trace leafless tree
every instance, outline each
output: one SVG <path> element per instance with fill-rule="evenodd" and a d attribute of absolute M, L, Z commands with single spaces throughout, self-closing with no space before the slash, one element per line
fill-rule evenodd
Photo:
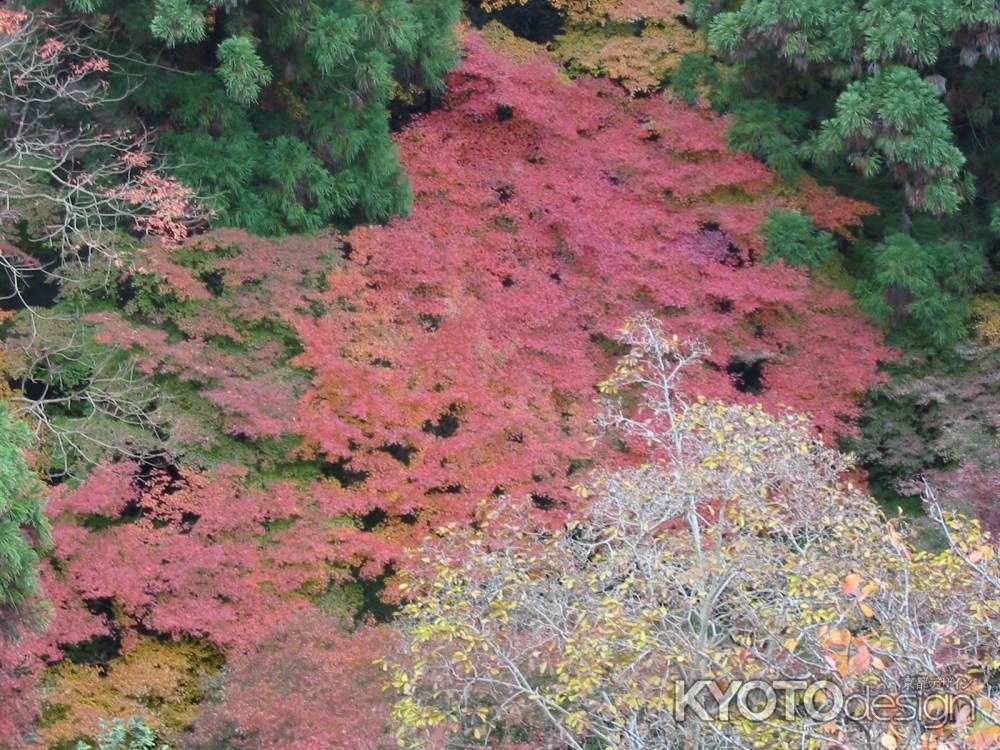
<path fill-rule="evenodd" d="M 147 410 L 150 399 L 149 385 L 130 363 L 111 350 L 99 356 L 85 346 L 86 324 L 75 315 L 32 306 L 26 292 L 29 285 L 43 279 L 66 286 L 82 279 L 108 287 L 141 262 L 141 241 L 149 236 L 177 242 L 206 221 L 206 214 L 190 190 L 158 169 L 150 132 L 110 128 L 111 111 L 132 89 L 118 58 L 94 45 L 86 27 L 45 14 L 0 7 L 0 230 L 0 270 L 6 278 L 6 298 L 10 306 L 22 309 L 17 331 L 5 340 L 7 364 L 18 363 L 7 375 L 41 384 L 61 370 L 75 369 L 91 373 L 85 380 L 44 384 L 41 394 L 24 390 L 12 399 L 35 420 L 57 463 L 67 467 L 75 456 L 128 447 L 116 443 L 106 428 L 92 429 L 111 420 L 119 420 L 121 431 L 152 426 Z M 58 331 L 58 345 L 40 333 Z M 53 416 L 72 410 L 71 420 Z M 109 85 L 111 75 L 119 85 Z"/>

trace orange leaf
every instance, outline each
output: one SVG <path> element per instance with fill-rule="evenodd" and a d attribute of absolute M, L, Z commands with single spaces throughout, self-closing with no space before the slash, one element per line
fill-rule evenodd
<path fill-rule="evenodd" d="M 972 552 L 969 556 L 969 560 L 974 564 L 985 558 L 988 559 L 992 558 L 993 552 L 991 548 L 987 545 L 983 545 Z"/>
<path fill-rule="evenodd" d="M 829 633 L 828 637 L 826 638 L 826 642 L 835 646 L 846 646 L 851 641 L 851 633 L 847 630 L 837 630 Z"/>
<path fill-rule="evenodd" d="M 868 670 L 872 663 L 872 655 L 866 645 L 862 644 L 855 655 L 850 659 L 849 670 L 849 674 L 861 674 Z"/>
<path fill-rule="evenodd" d="M 878 589 L 878 584 L 871 582 L 873 583 L 866 584 L 858 595 L 858 601 L 861 602 L 865 600 L 869 595 Z"/>
<path fill-rule="evenodd" d="M 842 582 L 841 592 L 845 595 L 853 595 L 857 590 L 861 580 L 860 575 L 853 573 L 845 577 Z"/>
<path fill-rule="evenodd" d="M 967 738 L 967 742 L 976 750 L 988 750 L 995 746 L 995 742 L 1000 741 L 1000 727 L 990 726 L 985 726 L 970 733 Z"/>

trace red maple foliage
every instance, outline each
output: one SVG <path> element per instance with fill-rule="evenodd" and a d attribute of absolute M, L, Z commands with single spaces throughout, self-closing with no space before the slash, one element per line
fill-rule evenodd
<path fill-rule="evenodd" d="M 346 236 L 349 260 L 328 278 L 324 316 L 300 318 L 298 329 L 306 350 L 294 362 L 315 372 L 298 417 L 307 448 L 330 460 L 347 459 L 347 469 L 366 479 L 343 492 L 343 512 L 385 514 L 384 536 L 410 544 L 441 518 L 463 517 L 474 503 L 499 491 L 558 500 L 567 498 L 568 473 L 594 454 L 585 443 L 594 385 L 608 366 L 607 344 L 625 318 L 652 309 L 678 334 L 705 339 L 714 353 L 692 386 L 711 396 L 792 406 L 813 413 L 818 427 L 830 436 L 850 431 L 856 396 L 877 379 L 876 362 L 889 356 L 875 330 L 854 311 L 846 294 L 811 280 L 805 271 L 757 262 L 764 246 L 754 228 L 772 207 L 816 199 L 828 203 L 822 215 L 856 222 L 864 207 L 818 189 L 786 195 L 761 163 L 726 150 L 724 120 L 673 105 L 663 98 L 627 99 L 604 81 L 562 81 L 547 63 L 513 66 L 476 36 L 469 36 L 469 56 L 452 81 L 446 106 L 404 133 L 399 143 L 417 195 L 414 216 L 383 227 L 360 227 Z"/>
<path fill-rule="evenodd" d="M 350 625 L 315 611 L 289 617 L 250 651 L 234 657 L 227 666 L 217 700 L 204 703 L 188 745 L 197 748 L 225 747 L 234 750 L 388 750 L 396 746 L 387 729 L 391 698 L 383 689 L 386 674 L 372 662 L 389 651 L 395 641 L 392 631 L 386 627 L 363 626 L 355 630 Z"/>
<path fill-rule="evenodd" d="M 304 488 L 281 482 L 254 488 L 240 481 L 243 471 L 222 465 L 207 474 L 182 473 L 179 478 L 156 472 L 150 477 L 120 478 L 132 488 L 126 502 L 131 513 L 103 516 L 103 528 L 83 528 L 80 516 L 70 517 L 64 512 L 91 503 L 94 510 L 107 505 L 100 482 L 87 484 L 50 504 L 57 517 L 54 563 L 58 578 L 72 591 L 69 602 L 115 602 L 116 622 L 101 612 L 90 630 L 112 635 L 125 621 L 148 632 L 171 636 L 207 637 L 229 651 L 247 650 L 291 611 L 310 607 L 307 596 L 323 594 L 331 582 L 345 581 L 351 576 L 336 548 L 339 528 L 345 524 L 324 505 L 322 485 Z M 68 613 L 60 610 L 48 635 L 74 642 L 62 621 Z"/>
<path fill-rule="evenodd" d="M 99 325 L 98 342 L 130 350 L 137 367 L 144 375 L 172 376 L 197 386 L 201 395 L 220 411 L 226 433 L 257 439 L 297 433 L 296 404 L 299 378 L 286 365 L 288 354 L 275 336 L 264 342 L 250 340 L 249 329 L 289 325 L 314 302 L 314 284 L 329 268 L 328 256 L 340 249 L 337 239 L 324 236 L 294 237 L 272 240 L 251 236 L 240 230 L 224 229 L 191 241 L 181 249 L 161 242 L 145 248 L 136 277 L 155 286 L 158 294 L 179 304 L 166 305 L 170 312 L 142 310 L 142 325 L 134 315 L 109 310 L 89 315 L 89 321 Z M 219 299 L 194 269 L 179 262 L 173 254 L 193 251 L 211 257 L 211 265 L 199 271 L 217 275 L 221 286 L 239 291 Z M 199 441 L 198 434 L 185 434 L 186 425 L 174 424 L 173 442 Z M 174 308 L 191 302 L 190 312 L 171 315 Z"/>
<path fill-rule="evenodd" d="M 37 692 L 38 670 L 42 667 L 31 651 L 30 645 L 19 641 L 13 643 L 0 639 L 0 703 L 3 707 L 0 717 L 0 746 L 16 748 L 24 747 L 24 737 L 38 715 L 40 707 L 40 697 Z"/>
<path fill-rule="evenodd" d="M 343 688 L 312 684 L 356 672 L 374 652 L 375 634 L 317 634 L 313 612 L 316 595 L 357 573 L 372 578 L 405 561 L 404 549 L 443 521 L 468 518 L 474 505 L 494 494 L 531 495 L 539 506 L 567 506 L 578 473 L 598 456 L 588 438 L 596 383 L 605 376 L 616 352 L 612 337 L 626 318 L 651 309 L 677 334 L 704 339 L 714 352 L 690 386 L 708 395 L 812 411 L 818 428 L 830 436 L 850 431 L 858 394 L 877 380 L 876 363 L 890 356 L 876 332 L 852 307 L 848 296 L 780 263 L 764 266 L 756 225 L 774 207 L 808 208 L 819 200 L 832 230 L 857 220 L 864 207 L 818 189 L 791 192 L 758 162 L 725 149 L 725 121 L 657 98 L 630 99 L 602 81 L 565 82 L 544 62 L 516 66 L 471 34 L 465 64 L 451 79 L 445 108 L 417 120 L 398 140 L 417 195 L 412 217 L 350 232 L 321 292 L 301 292 L 303 268 L 314 274 L 332 246 L 328 237 L 273 243 L 236 234 L 198 241 L 207 253 L 236 243 L 245 249 L 225 258 L 224 277 L 243 288 L 237 302 L 191 316 L 170 334 L 106 312 L 96 318 L 107 341 L 129 345 L 143 371 L 196 384 L 222 415 L 228 430 L 248 443 L 277 435 L 299 434 L 298 461 L 323 468 L 311 477 L 274 483 L 252 477 L 253 467 L 216 466 L 204 471 L 119 464 L 96 471 L 84 485 L 53 500 L 56 550 L 45 584 L 54 609 L 50 631 L 25 644 L 29 674 L 69 645 L 103 634 L 129 650 L 139 632 L 208 638 L 228 653 L 233 676 L 218 716 L 243 729 L 247 747 L 370 747 L 346 742 L 344 711 L 377 711 L 366 687 L 356 706 Z M 236 362 L 208 346 L 216 338 L 239 342 L 236 320 L 293 325 L 302 352 L 291 363 L 308 374 L 307 389 L 298 399 L 268 348 Z M 211 299 L 207 285 L 172 258 L 190 247 L 152 250 L 145 263 L 179 299 Z M 261 644 L 290 638 L 301 646 L 287 658 Z M 314 675 L 300 701 L 279 687 Z M 259 670 L 270 658 L 278 684 Z M 295 658 L 310 665 L 300 676 Z"/>

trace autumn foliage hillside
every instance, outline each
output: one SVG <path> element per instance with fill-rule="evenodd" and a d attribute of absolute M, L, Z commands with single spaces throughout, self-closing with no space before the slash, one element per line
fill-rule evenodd
<path fill-rule="evenodd" d="M 476 35 L 466 35 L 467 59 L 451 79 L 444 107 L 413 122 L 398 141 L 416 195 L 413 215 L 384 227 L 360 227 L 342 238 L 298 238 L 277 244 L 228 231 L 175 249 L 151 248 L 138 273 L 118 285 L 134 307 L 123 316 L 110 304 L 90 315 L 95 347 L 121 345 L 170 398 L 159 431 L 167 436 L 167 459 L 109 464 L 51 501 L 56 549 L 44 583 L 52 605 L 51 628 L 1 655 L 10 676 L 0 684 L 0 702 L 15 709 L 0 717 L 0 745 L 20 745 L 36 708 L 46 705 L 38 736 L 49 746 L 92 732 L 99 716 L 137 713 L 175 733 L 196 721 L 199 735 L 226 732 L 227 747 L 281 748 L 374 747 L 382 698 L 366 664 L 388 641 L 366 630 L 323 637 L 323 622 L 374 609 L 370 581 L 405 563 L 404 549 L 444 520 L 465 519 L 477 502 L 501 493 L 532 496 L 541 508 L 572 503 L 570 488 L 596 455 L 589 437 L 596 383 L 606 376 L 616 354 L 613 334 L 628 316 L 652 310 L 672 332 L 705 340 L 713 353 L 691 382 L 706 395 L 809 411 L 825 437 L 852 431 L 856 396 L 877 379 L 876 363 L 890 355 L 845 294 L 780 263 L 765 265 L 756 226 L 773 207 L 808 210 L 827 230 L 846 230 L 866 208 L 811 186 L 790 190 L 757 161 L 726 150 L 723 121 L 656 97 L 632 100 L 607 81 L 567 82 L 542 58 L 516 66 Z M 254 673 L 250 653 L 271 665 L 283 649 L 312 665 L 328 689 L 296 690 L 301 673 L 272 666 Z M 293 709 L 310 720 L 290 727 L 259 708 L 287 701 L 291 689 L 306 703 Z M 223 686 L 210 721 L 196 716 L 206 672 Z M 212 447 L 227 442 L 238 448 L 236 463 Z M 152 687 L 134 674 L 144 671 L 164 677 Z"/>

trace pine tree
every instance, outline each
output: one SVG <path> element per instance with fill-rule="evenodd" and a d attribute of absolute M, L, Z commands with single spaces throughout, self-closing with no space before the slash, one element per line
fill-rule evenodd
<path fill-rule="evenodd" d="M 939 62 L 954 50 L 967 68 L 982 58 L 994 63 L 1000 56 L 1000 12 L 993 0 L 881 0 L 874 2 L 747 0 L 733 10 L 718 14 L 710 22 L 708 37 L 713 48 L 733 60 L 747 61 L 776 56 L 793 70 L 827 81 L 837 93 L 834 113 L 824 121 L 810 152 L 813 156 L 844 154 L 861 173 L 871 178 L 887 169 L 904 183 L 911 207 L 940 215 L 955 213 L 971 187 L 963 172 L 965 160 L 951 132 L 948 109 L 940 99 L 955 82 L 941 75 Z"/>
<path fill-rule="evenodd" d="M 25 454 L 32 440 L 28 427 L 15 419 L 7 406 L 0 403 L 0 625 L 8 626 L 13 624 L 37 592 L 37 567 L 40 551 L 49 544 L 49 526 L 42 509 L 42 485 L 28 464 Z"/>
<path fill-rule="evenodd" d="M 983 282 L 986 268 L 979 248 L 955 241 L 921 242 L 909 234 L 893 233 L 873 248 L 868 256 L 869 268 L 866 277 L 858 286 L 858 297 L 862 306 L 877 319 L 891 321 L 902 335 L 923 331 L 934 343 L 942 346 L 953 343 L 961 334 L 970 312 L 965 292 Z"/>
<path fill-rule="evenodd" d="M 454 27 L 458 17 L 458 0 L 390 0 L 368 4 L 355 0 L 294 0 L 284 3 L 171 0 L 144 1 L 70 0 L 66 8 L 103 33 L 111 47 L 138 51 L 144 60 L 119 85 L 126 88 L 133 113 L 162 129 L 161 149 L 172 155 L 178 177 L 210 197 L 221 222 L 269 234 L 313 230 L 337 220 L 382 220 L 409 210 L 411 194 L 392 142 L 386 109 L 394 102 L 405 103 L 443 89 L 443 77 L 458 61 Z"/>
<path fill-rule="evenodd" d="M 722 3 L 700 0 L 690 10 L 718 57 L 693 56 L 686 59 L 674 81 L 677 92 L 691 104 L 706 97 L 716 108 L 732 111 L 731 144 L 764 160 L 793 180 L 805 167 L 842 191 L 878 206 L 881 215 L 867 222 L 859 241 L 844 248 L 845 269 L 860 280 L 855 289 L 864 308 L 889 325 L 897 343 L 947 347 L 971 330 L 970 297 L 989 287 L 990 220 L 1000 192 L 1000 153 L 993 145 L 1000 130 L 998 87 L 1000 76 L 1000 8 L 991 0 L 884 0 L 844 2 L 833 0 L 748 0 Z"/>

